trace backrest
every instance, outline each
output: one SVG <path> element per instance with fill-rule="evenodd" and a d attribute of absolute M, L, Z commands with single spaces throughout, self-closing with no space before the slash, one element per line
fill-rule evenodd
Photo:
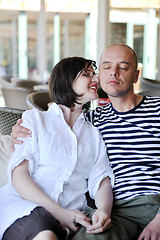
<path fill-rule="evenodd" d="M 38 91 L 36 92 L 30 93 L 27 97 L 27 102 L 29 109 L 36 108 L 37 108 L 42 111 L 46 111 L 48 108 L 48 103 L 52 102 L 51 101 L 51 97 L 50 99 L 49 92 L 47 91 Z"/>
<path fill-rule="evenodd" d="M 26 79 L 28 80 L 18 80 L 13 82 L 13 86 L 18 87 L 27 88 L 34 89 L 32 88 L 36 85 L 40 85 L 43 83 L 41 82 L 32 80 Z"/>
<path fill-rule="evenodd" d="M 159 89 L 160 91 L 160 81 L 148 79 L 149 78 L 140 78 L 140 91 L 146 91 L 155 90 Z"/>
<path fill-rule="evenodd" d="M 160 98 L 160 88 L 159 90 L 157 89 L 153 90 L 150 90 L 139 92 L 138 95 L 142 95 L 143 96 L 147 95 L 152 96 L 159 96 Z"/>
<path fill-rule="evenodd" d="M 6 184 L 8 179 L 7 174 L 7 169 L 9 160 L 13 153 L 11 150 L 11 137 L 8 135 L 0 135 L 0 187 Z"/>
<path fill-rule="evenodd" d="M 12 127 L 16 124 L 17 120 L 21 118 L 24 111 L 19 109 L 15 109 L 6 107 L 0 107 L 0 135 L 10 135 L 11 131 L 12 131 Z"/>
<path fill-rule="evenodd" d="M 0 83 L 1 87 L 4 86 L 4 87 L 8 87 L 12 86 L 11 77 L 12 76 L 1 76 L 0 79 Z"/>
<path fill-rule="evenodd" d="M 27 95 L 34 91 L 32 89 L 16 87 L 1 87 L 2 94 L 4 98 L 5 104 L 5 106 L 11 108 L 15 108 L 24 110 L 28 109 L 28 106 L 26 101 Z"/>

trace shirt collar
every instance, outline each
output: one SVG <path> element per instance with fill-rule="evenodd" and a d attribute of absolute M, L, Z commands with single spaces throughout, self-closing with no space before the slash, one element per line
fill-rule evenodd
<path fill-rule="evenodd" d="M 63 114 L 62 110 L 58 104 L 54 103 L 50 105 L 48 111 L 50 112 L 54 111 L 54 113 L 58 116 L 59 115 L 63 115 Z M 85 114 L 82 112 L 78 118 L 77 120 L 80 119 L 82 119 L 86 122 L 87 121 L 85 117 Z"/>

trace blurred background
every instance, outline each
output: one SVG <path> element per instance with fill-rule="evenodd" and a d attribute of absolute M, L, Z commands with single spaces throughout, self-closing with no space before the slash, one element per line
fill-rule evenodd
<path fill-rule="evenodd" d="M 0 76 L 11 76 L 16 79 L 31 79 L 43 83 L 47 83 L 53 66 L 62 58 L 70 56 L 80 56 L 93 59 L 98 63 L 101 52 L 108 44 L 118 42 L 125 43 L 132 47 L 136 52 L 138 56 L 139 68 L 141 72 L 140 78 L 146 78 L 152 81 L 160 81 L 160 0 L 80 0 L 0 0 Z M 140 90 L 140 80 L 135 87 L 136 92 Z M 3 98 L 0 104 L 3 105 Z"/>

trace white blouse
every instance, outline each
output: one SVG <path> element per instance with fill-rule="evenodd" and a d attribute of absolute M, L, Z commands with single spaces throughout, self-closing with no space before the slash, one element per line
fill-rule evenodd
<path fill-rule="evenodd" d="M 25 138 L 22 145 L 15 145 L 16 149 L 10 160 L 8 168 L 8 173 L 9 179 L 8 184 L 0 189 L 0 240 L 5 230 L 16 220 L 31 213 L 34 208 L 38 206 L 37 204 L 23 199 L 11 185 L 11 177 L 13 169 L 21 163 L 25 159 L 29 161 L 29 172 L 34 181 L 42 188 L 45 193 L 64 208 L 84 210 L 86 203 L 85 192 L 89 191 L 93 199 L 100 183 L 105 177 L 109 176 L 111 179 L 112 187 L 114 182 L 113 172 L 109 164 L 105 145 L 97 128 L 93 127 L 91 123 L 85 120 L 83 113 L 79 116 L 72 129 L 65 122 L 61 108 L 57 104 L 53 103 L 48 110 L 43 112 L 36 109 L 24 111 L 23 117 L 23 126 L 24 126 L 32 130 L 32 137 Z"/>

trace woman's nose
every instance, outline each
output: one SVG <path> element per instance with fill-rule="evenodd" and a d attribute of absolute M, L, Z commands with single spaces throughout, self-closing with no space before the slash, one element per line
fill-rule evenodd
<path fill-rule="evenodd" d="M 98 84 L 99 80 L 99 77 L 97 73 L 96 72 L 92 79 L 92 81 L 97 82 Z"/>

